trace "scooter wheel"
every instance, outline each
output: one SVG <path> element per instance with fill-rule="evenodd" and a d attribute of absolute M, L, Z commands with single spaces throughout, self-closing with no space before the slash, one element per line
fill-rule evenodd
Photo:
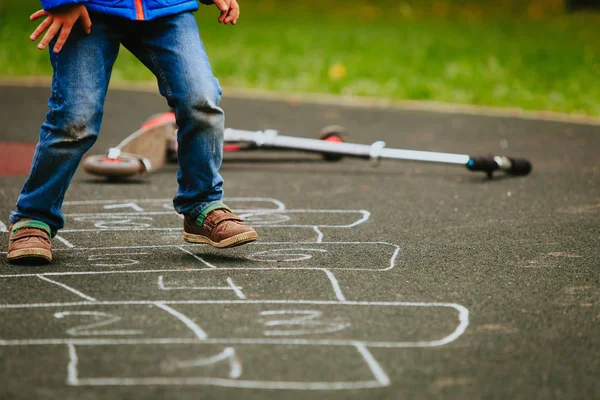
<path fill-rule="evenodd" d="M 346 134 L 346 129 L 341 126 L 333 125 L 335 126 L 328 126 L 324 128 L 319 135 L 319 139 L 322 140 L 334 143 L 340 143 L 344 142 L 342 135 Z M 338 161 L 342 159 L 344 155 L 337 153 L 323 153 L 322 155 L 324 160 L 332 162 Z"/>
<path fill-rule="evenodd" d="M 105 177 L 113 179 L 124 178 L 142 174 L 147 170 L 140 159 L 134 156 L 125 154 L 121 154 L 118 158 L 114 159 L 107 158 L 106 156 L 90 156 L 85 159 L 83 163 L 83 169 L 88 173 L 93 175 Z"/>

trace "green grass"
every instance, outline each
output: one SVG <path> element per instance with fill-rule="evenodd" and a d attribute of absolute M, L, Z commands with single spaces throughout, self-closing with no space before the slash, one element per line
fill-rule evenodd
<path fill-rule="evenodd" d="M 203 6 L 197 16 L 202 36 L 216 75 L 225 87 L 265 89 L 290 92 L 348 94 L 399 100 L 411 99 L 582 113 L 600 116 L 600 14 L 563 15 L 561 0 L 540 0 L 534 1 L 498 0 L 483 6 L 475 0 L 401 1 L 331 0 L 327 2 L 308 0 L 282 3 L 274 0 L 241 0 L 242 16 L 237 27 L 226 27 L 216 23 L 216 9 Z M 33 0 L 2 0 L 0 7 L 0 76 L 47 75 L 51 73 L 46 52 L 39 52 L 27 38 L 36 25 L 28 21 L 28 15 L 38 7 Z M 123 49 L 114 70 L 113 79 L 120 81 L 153 81 L 153 76 Z"/>

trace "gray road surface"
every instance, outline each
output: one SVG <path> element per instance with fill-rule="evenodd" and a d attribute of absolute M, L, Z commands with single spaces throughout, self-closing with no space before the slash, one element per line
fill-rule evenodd
<path fill-rule="evenodd" d="M 55 242 L 55 264 L 47 267 L 17 267 L 0 260 L 0 398 L 5 399 L 230 399 L 264 399 L 553 398 L 591 399 L 600 396 L 600 127 L 495 117 L 289 103 L 224 97 L 228 127 L 251 129 L 273 128 L 292 136 L 315 137 L 324 125 L 339 124 L 349 127 L 351 142 L 368 143 L 383 139 L 389 147 L 474 154 L 499 153 L 532 159 L 535 169 L 530 177 L 487 180 L 462 168 L 404 162 L 385 162 L 376 169 L 360 159 L 327 164 L 314 156 L 291 153 L 227 154 L 223 169 L 227 201 L 258 229 L 260 242 L 223 252 L 182 242 L 180 218 L 172 211 L 170 200 L 176 190 L 175 167 L 170 166 L 149 177 L 126 183 L 107 183 L 78 171 L 63 206 L 68 225 Z M 44 112 L 48 89 L 0 87 L 0 141 L 35 141 Z M 135 129 L 149 115 L 166 110 L 163 100 L 155 94 L 110 91 L 102 133 L 92 153 L 99 153 Z M 5 225 L 25 176 L 0 178 L 0 205 Z M 2 233 L 1 251 L 5 253 L 7 233 Z"/>

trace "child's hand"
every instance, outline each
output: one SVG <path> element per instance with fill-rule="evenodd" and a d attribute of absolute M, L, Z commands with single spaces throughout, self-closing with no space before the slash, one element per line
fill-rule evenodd
<path fill-rule="evenodd" d="M 236 24 L 240 14 L 239 6 L 236 0 L 214 0 L 215 5 L 218 7 L 221 12 L 219 19 L 218 18 L 219 23 L 227 24 L 231 22 L 234 26 Z"/>
<path fill-rule="evenodd" d="M 84 5 L 68 5 L 55 8 L 50 11 L 40 10 L 30 16 L 30 20 L 34 21 L 44 16 L 48 16 L 29 37 L 33 41 L 37 40 L 42 33 L 48 30 L 38 45 L 38 49 L 43 50 L 59 31 L 61 31 L 53 49 L 56 54 L 60 51 L 70 34 L 73 27 L 77 20 L 81 20 L 84 29 L 89 35 L 91 32 L 91 21 L 87 10 Z"/>

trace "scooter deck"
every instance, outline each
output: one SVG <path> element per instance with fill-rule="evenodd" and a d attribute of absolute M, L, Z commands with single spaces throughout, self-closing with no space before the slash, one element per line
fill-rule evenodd
<path fill-rule="evenodd" d="M 110 149 L 107 155 L 86 157 L 82 165 L 84 170 L 93 175 L 114 178 L 118 178 L 144 174 L 161 168 L 167 161 L 168 140 L 176 133 L 175 119 L 172 113 L 164 113 L 152 118 L 138 130 L 128 136 L 116 146 Z"/>

